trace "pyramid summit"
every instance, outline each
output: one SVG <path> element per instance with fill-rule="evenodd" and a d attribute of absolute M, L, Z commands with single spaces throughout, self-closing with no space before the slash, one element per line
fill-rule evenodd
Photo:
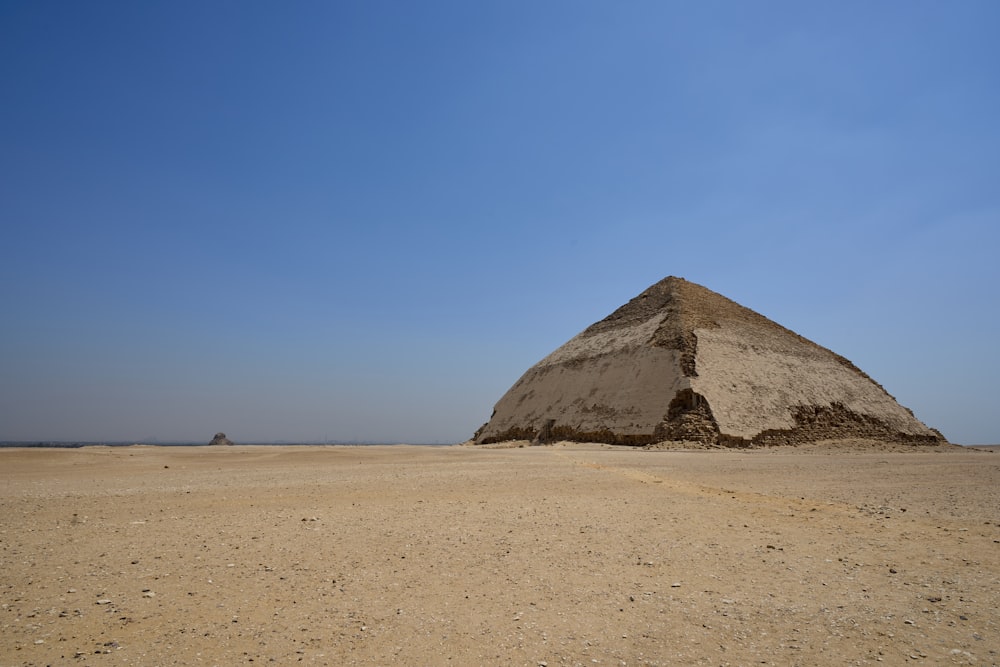
<path fill-rule="evenodd" d="M 520 439 L 584 441 L 636 445 L 665 441 L 693 441 L 731 446 L 767 444 L 798 444 L 833 438 L 868 438 L 910 444 L 939 444 L 947 442 L 939 432 L 926 426 L 849 360 L 706 288 L 678 277 L 668 277 L 652 286 L 601 321 L 596 322 L 533 366 L 500 399 L 490 420 L 473 436 L 478 444 Z"/>

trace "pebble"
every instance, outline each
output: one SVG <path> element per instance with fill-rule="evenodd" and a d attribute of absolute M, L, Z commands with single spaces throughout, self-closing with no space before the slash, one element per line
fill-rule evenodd
<path fill-rule="evenodd" d="M 100 605 L 104 605 L 112 603 L 110 599 L 103 598 L 96 601 L 96 604 Z"/>

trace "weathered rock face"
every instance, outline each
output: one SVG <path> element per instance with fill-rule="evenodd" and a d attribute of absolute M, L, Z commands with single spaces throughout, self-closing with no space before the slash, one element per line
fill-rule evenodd
<path fill-rule="evenodd" d="M 214 435 L 212 440 L 209 444 L 210 446 L 217 445 L 233 446 L 235 443 L 228 439 L 225 433 L 220 432 Z"/>
<path fill-rule="evenodd" d="M 851 362 L 719 294 L 680 278 L 670 277 L 654 285 L 603 320 L 592 325 L 528 370 L 498 402 L 491 419 L 474 436 L 478 444 L 517 439 L 589 441 L 636 445 L 669 440 L 687 440 L 737 446 L 760 444 L 793 444 L 830 438 L 863 437 L 917 444 L 946 443 L 941 433 L 926 426 Z"/>

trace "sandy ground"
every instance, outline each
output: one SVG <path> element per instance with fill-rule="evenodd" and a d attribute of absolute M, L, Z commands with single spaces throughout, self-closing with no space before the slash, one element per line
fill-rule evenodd
<path fill-rule="evenodd" d="M 0 450 L 0 665 L 228 665 L 252 663 L 330 665 L 695 665 L 998 664 L 1000 655 L 1000 454 L 986 452 L 656 451 L 559 445 L 527 448 L 415 447 L 312 447 L 90 448 L 71 450 Z"/>

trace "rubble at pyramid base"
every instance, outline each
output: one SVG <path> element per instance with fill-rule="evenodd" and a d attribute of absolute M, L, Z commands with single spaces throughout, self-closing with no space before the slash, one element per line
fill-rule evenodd
<path fill-rule="evenodd" d="M 766 446 L 792 446 L 826 440 L 849 439 L 867 439 L 912 446 L 937 446 L 949 443 L 943 435 L 932 429 L 930 433 L 916 434 L 896 431 L 876 418 L 856 413 L 837 403 L 828 407 L 798 406 L 795 412 L 796 428 L 782 430 L 774 429 L 765 431 L 751 438 L 747 438 L 720 433 L 707 402 L 703 401 L 696 407 L 679 411 L 662 422 L 650 433 L 616 433 L 608 429 L 592 431 L 580 431 L 571 426 L 552 423 L 538 429 L 521 427 L 511 428 L 504 432 L 484 437 L 478 432 L 473 439 L 478 445 L 512 441 L 530 441 L 538 445 L 562 441 L 598 443 L 631 446 L 642 446 L 668 442 L 696 443 L 732 448 L 746 448 Z M 685 400 L 679 396 L 678 402 Z"/>

